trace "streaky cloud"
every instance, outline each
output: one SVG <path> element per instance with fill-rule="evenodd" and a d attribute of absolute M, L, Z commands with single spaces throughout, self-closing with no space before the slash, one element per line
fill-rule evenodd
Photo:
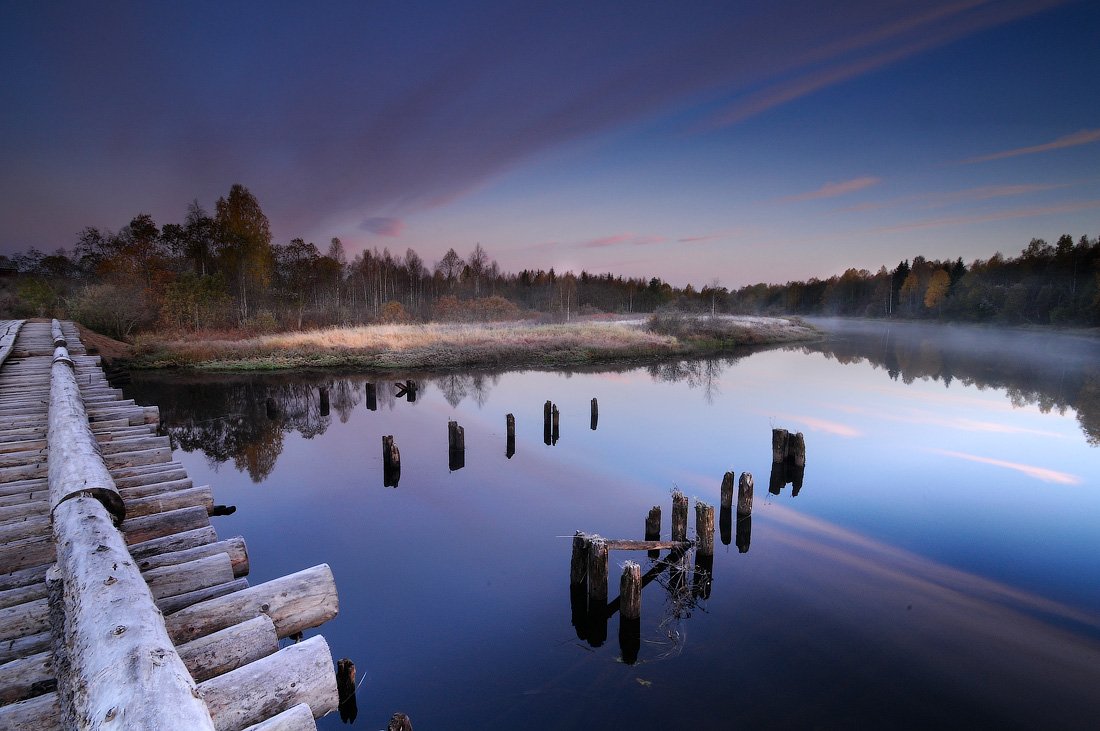
<path fill-rule="evenodd" d="M 404 227 L 404 223 L 400 218 L 386 217 L 371 217 L 366 219 L 359 225 L 359 229 L 377 235 L 389 237 L 399 237 L 403 231 Z"/>
<path fill-rule="evenodd" d="M 868 233 L 893 233 L 930 228 L 959 225 L 967 225 L 995 221 L 1016 219 L 1068 213 L 1100 207 L 1100 199 L 1092 199 L 1048 206 L 1005 210 L 988 213 L 939 218 L 871 229 Z"/>
<path fill-rule="evenodd" d="M 785 197 L 780 199 L 783 202 L 798 202 L 831 198 L 850 194 L 877 185 L 882 182 L 882 178 L 871 176 L 865 176 L 838 182 L 830 182 L 825 184 L 818 189 L 800 194 Z"/>
<path fill-rule="evenodd" d="M 1009 158 L 1025 155 L 1035 154 L 1089 144 L 1100 141 L 1100 128 L 1081 130 L 1046 143 L 1012 149 L 962 160 L 961 164 L 971 164 Z"/>
<path fill-rule="evenodd" d="M 1076 475 L 1047 468 L 966 453 L 956 451 L 933 449 L 932 451 L 944 455 L 978 463 L 991 465 L 1019 472 L 1033 478 L 1044 482 L 1068 485 L 1078 485 L 1083 483 L 1082 478 Z"/>

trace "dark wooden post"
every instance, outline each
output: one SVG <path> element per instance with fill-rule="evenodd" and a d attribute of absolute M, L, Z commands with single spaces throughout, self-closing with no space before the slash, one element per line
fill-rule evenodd
<path fill-rule="evenodd" d="M 674 541 L 683 541 L 687 540 L 687 521 L 688 499 L 680 490 L 676 489 L 672 494 L 673 501 L 671 523 L 671 539 Z"/>
<path fill-rule="evenodd" d="M 784 429 L 772 429 L 772 448 L 773 452 L 772 459 L 773 464 L 786 462 L 789 435 L 788 431 Z"/>
<path fill-rule="evenodd" d="M 366 405 L 367 409 L 373 411 L 377 410 L 377 395 L 376 384 L 372 383 L 366 383 L 365 387 L 366 395 Z"/>
<path fill-rule="evenodd" d="M 754 480 L 751 473 L 743 472 L 739 480 L 738 491 L 737 512 L 739 516 L 752 514 Z"/>
<path fill-rule="evenodd" d="M 506 415 L 506 457 L 510 460 L 515 453 L 515 419 L 514 415 L 510 413 Z"/>
<path fill-rule="evenodd" d="M 787 484 L 787 467 L 785 463 L 773 463 L 771 468 L 769 480 L 769 492 L 774 495 L 779 495 L 782 489 Z"/>
<path fill-rule="evenodd" d="M 384 486 L 397 488 L 400 476 L 400 454 L 392 435 L 387 435 L 382 438 L 384 477 Z"/>
<path fill-rule="evenodd" d="M 714 549 L 714 507 L 697 500 L 696 505 L 696 514 L 697 552 L 706 555 L 713 555 Z"/>
<path fill-rule="evenodd" d="M 589 541 L 587 535 L 580 531 L 576 531 L 573 538 L 571 562 L 570 567 L 570 582 L 571 586 L 583 584 L 587 575 L 588 565 Z"/>
<path fill-rule="evenodd" d="M 328 388 L 326 387 L 319 387 L 319 393 L 320 403 L 319 410 L 321 417 L 328 416 L 330 412 L 330 408 Z"/>
<path fill-rule="evenodd" d="M 557 407 L 555 404 L 552 408 L 552 444 L 556 445 L 559 438 L 559 412 Z"/>
<path fill-rule="evenodd" d="M 276 420 L 279 416 L 279 406 L 274 398 L 268 397 L 265 402 L 266 413 L 268 420 Z"/>
<path fill-rule="evenodd" d="M 751 515 L 739 516 L 737 521 L 736 536 L 736 545 L 740 553 L 747 553 L 749 549 L 751 537 Z"/>
<path fill-rule="evenodd" d="M 598 422 L 598 405 L 597 398 L 593 397 L 591 400 L 591 410 L 590 429 L 594 431 L 597 430 Z"/>
<path fill-rule="evenodd" d="M 406 387 L 406 398 L 409 403 L 415 402 L 418 388 L 418 384 L 411 380 L 407 380 L 405 385 Z"/>
<path fill-rule="evenodd" d="M 570 593 L 571 621 L 579 639 L 587 639 L 589 629 L 587 588 L 586 581 L 588 566 L 589 539 L 582 531 L 576 531 L 572 543 L 572 552 L 570 566 Z"/>
<path fill-rule="evenodd" d="M 353 662 L 346 657 L 337 661 L 337 685 L 339 700 L 339 712 L 342 723 L 354 723 L 357 716 L 356 683 L 356 670 Z"/>
<path fill-rule="evenodd" d="M 653 506 L 648 513 L 645 523 L 645 540 L 649 541 L 651 540 L 655 541 L 660 539 L 661 523 L 661 510 L 660 506 Z M 649 558 L 655 559 L 659 557 L 660 552 L 657 550 L 652 550 L 648 552 Z"/>
<path fill-rule="evenodd" d="M 640 567 L 636 562 L 626 561 L 620 581 L 620 613 L 619 640 L 622 659 L 625 664 L 632 665 L 637 661 L 638 654 L 640 647 L 640 606 L 642 582 Z"/>
<path fill-rule="evenodd" d="M 544 443 L 549 447 L 552 443 L 552 424 L 551 420 L 552 402 L 547 400 L 544 405 Z"/>
<path fill-rule="evenodd" d="M 398 712 L 392 715 L 387 728 L 387 731 L 413 731 L 413 727 L 409 718 L 406 714 Z"/>
<path fill-rule="evenodd" d="M 721 499 L 720 506 L 723 508 L 728 508 L 732 506 L 733 488 L 733 484 L 735 476 L 734 472 L 729 471 L 724 474 L 721 486 Z"/>
<path fill-rule="evenodd" d="M 790 465 L 798 467 L 804 467 L 806 462 L 806 448 L 804 435 L 801 431 L 789 436 L 788 444 L 787 459 Z"/>
<path fill-rule="evenodd" d="M 592 647 L 601 646 L 606 639 L 608 615 L 607 608 L 608 578 L 608 547 L 604 539 L 597 536 L 592 538 L 589 544 L 588 563 L 588 625 L 587 640 Z"/>
<path fill-rule="evenodd" d="M 448 450 L 449 458 L 449 470 L 455 471 L 464 467 L 464 428 L 455 421 L 448 421 L 448 434 L 449 446 Z"/>

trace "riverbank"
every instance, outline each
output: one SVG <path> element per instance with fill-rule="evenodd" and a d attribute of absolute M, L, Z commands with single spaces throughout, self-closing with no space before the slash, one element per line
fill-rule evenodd
<path fill-rule="evenodd" d="M 538 325 L 529 323 L 389 325 L 334 328 L 260 336 L 235 340 L 143 337 L 136 345 L 129 365 L 134 368 L 186 368 L 206 370 L 270 370 L 349 367 L 394 370 L 488 366 L 559 367 L 628 359 L 714 354 L 746 346 L 808 341 L 820 336 L 818 329 L 792 318 L 742 317 L 701 318 L 676 316 L 660 318 L 651 324 L 643 320 L 594 320 L 563 324 Z"/>

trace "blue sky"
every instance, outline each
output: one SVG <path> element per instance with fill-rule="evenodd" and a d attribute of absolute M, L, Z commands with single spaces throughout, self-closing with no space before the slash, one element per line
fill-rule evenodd
<path fill-rule="evenodd" d="M 506 270 L 535 267 L 657 275 L 678 284 L 719 281 L 728 286 L 835 274 L 850 266 L 874 269 L 916 255 L 972 258 L 1020 251 L 1033 236 L 1100 235 L 1100 3 L 950 0 L 824 3 L 788 2 L 659 3 L 468 3 L 378 2 L 342 4 L 2 4 L 0 17 L 0 251 L 70 247 L 83 225 L 118 229 L 139 212 L 151 213 L 159 224 L 180 220 L 193 197 L 209 208 L 238 181 L 258 195 L 279 243 L 299 235 L 320 245 L 339 235 L 353 253 L 369 245 L 401 252 L 409 245 L 433 262 L 450 246 L 465 254 L 479 241 Z"/>

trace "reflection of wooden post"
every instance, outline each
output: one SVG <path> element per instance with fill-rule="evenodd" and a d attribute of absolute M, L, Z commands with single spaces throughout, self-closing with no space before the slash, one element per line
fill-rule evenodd
<path fill-rule="evenodd" d="M 751 515 L 738 516 L 736 532 L 736 544 L 740 553 L 747 553 L 749 549 L 751 537 Z"/>
<path fill-rule="evenodd" d="M 515 453 L 515 419 L 514 415 L 510 413 L 506 415 L 506 456 L 509 460 Z"/>
<path fill-rule="evenodd" d="M 552 443 L 552 431 L 551 420 L 552 402 L 548 400 L 544 405 L 544 443 L 549 447 Z"/>
<path fill-rule="evenodd" d="M 277 402 L 274 398 L 268 397 L 265 402 L 266 413 L 269 420 L 276 420 L 279 415 L 279 410 Z"/>
<path fill-rule="evenodd" d="M 796 466 L 789 468 L 789 476 L 792 486 L 792 497 L 796 497 L 798 496 L 803 485 L 805 466 Z"/>
<path fill-rule="evenodd" d="M 330 411 L 330 406 L 328 388 L 326 387 L 319 387 L 319 393 L 320 403 L 319 410 L 321 416 L 328 416 Z"/>
<path fill-rule="evenodd" d="M 449 449 L 453 451 L 464 451 L 464 428 L 455 421 L 448 421 L 448 431 Z"/>
<path fill-rule="evenodd" d="M 772 429 L 772 436 L 773 464 L 786 462 L 789 435 L 788 431 L 784 429 Z"/>
<path fill-rule="evenodd" d="M 705 503 L 697 501 L 696 506 L 696 517 L 697 551 L 704 555 L 713 555 L 714 549 L 714 507 Z"/>
<path fill-rule="evenodd" d="M 727 546 L 730 545 L 732 538 L 732 507 L 724 506 L 720 508 L 720 515 L 719 519 L 720 533 L 722 544 Z"/>
<path fill-rule="evenodd" d="M 791 466 L 800 467 L 804 467 L 806 459 L 806 448 L 804 436 L 802 432 L 798 432 L 789 436 L 787 451 L 787 461 Z"/>
<path fill-rule="evenodd" d="M 377 410 L 377 393 L 376 384 L 372 383 L 366 383 L 365 390 L 366 388 L 366 405 L 367 409 L 373 411 Z"/>
<path fill-rule="evenodd" d="M 594 431 L 597 429 L 598 421 L 598 404 L 597 400 L 594 396 L 591 400 L 591 412 L 590 429 Z"/>
<path fill-rule="evenodd" d="M 339 698 L 339 712 L 342 723 L 354 723 L 357 716 L 356 683 L 356 670 L 353 662 L 346 657 L 337 661 L 337 686 Z"/>
<path fill-rule="evenodd" d="M 713 575 L 713 564 L 714 558 L 713 553 L 707 554 L 697 550 L 695 560 L 694 575 L 692 585 L 692 593 L 695 598 L 709 599 L 712 591 Z"/>
<path fill-rule="evenodd" d="M 730 471 L 725 473 L 721 484 L 721 499 L 720 506 L 723 508 L 730 508 L 732 504 L 734 472 Z"/>
<path fill-rule="evenodd" d="M 769 484 L 769 492 L 775 495 L 779 495 L 782 488 L 787 484 L 787 468 L 785 463 L 773 463 L 770 473 Z"/>
<path fill-rule="evenodd" d="M 623 571 L 620 581 L 620 616 L 625 619 L 638 619 L 640 615 L 641 575 L 639 564 L 633 561 L 627 561 L 624 565 Z"/>
<path fill-rule="evenodd" d="M 556 444 L 559 438 L 559 412 L 557 407 L 555 404 L 552 408 L 552 444 Z"/>
<path fill-rule="evenodd" d="M 392 435 L 382 436 L 384 477 L 384 486 L 389 487 L 397 487 L 400 476 L 400 454 Z"/>
<path fill-rule="evenodd" d="M 686 540 L 687 530 L 687 521 L 688 499 L 679 489 L 673 491 L 672 496 L 673 502 L 671 522 L 671 539 L 674 541 L 682 541 Z"/>
<path fill-rule="evenodd" d="M 737 511 L 739 516 L 752 514 L 754 481 L 751 473 L 744 472 L 741 475 L 738 486 L 738 492 Z"/>
<path fill-rule="evenodd" d="M 387 731 L 413 731 L 413 727 L 409 718 L 406 714 L 398 712 L 393 714 L 387 727 Z"/>

